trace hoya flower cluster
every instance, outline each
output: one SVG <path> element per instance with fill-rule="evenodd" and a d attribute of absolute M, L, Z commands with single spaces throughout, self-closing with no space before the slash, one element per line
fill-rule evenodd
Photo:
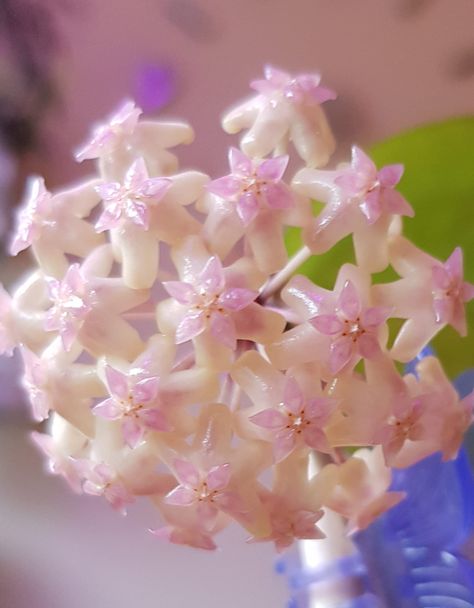
<path fill-rule="evenodd" d="M 53 472 L 64 477 L 75 491 L 101 496 L 122 513 L 136 500 L 147 497 L 157 507 L 157 519 L 148 523 L 155 535 L 177 543 L 213 550 L 217 533 L 234 520 L 244 528 L 250 541 L 273 541 L 279 551 L 296 540 L 322 537 L 318 522 L 327 508 L 346 518 L 351 532 L 361 529 L 404 496 L 390 491 L 391 467 L 406 467 L 438 450 L 448 459 L 455 456 L 472 417 L 474 395 L 460 401 L 436 357 L 423 358 L 413 375 L 399 372 L 447 323 L 463 335 L 466 331 L 464 304 L 474 297 L 474 286 L 464 282 L 462 252 L 457 248 L 445 262 L 432 258 L 401 235 L 401 216 L 413 216 L 413 209 L 396 189 L 404 168 L 398 164 L 379 168 L 355 145 L 349 162 L 325 170 L 336 145 L 320 104 L 336 97 L 315 75 L 292 76 L 268 67 L 264 79 L 250 83 L 255 95 L 225 115 L 222 125 L 228 133 L 244 132 L 239 147 L 229 149 L 229 174 L 213 179 L 195 170 L 179 171 L 176 157 L 169 149 L 192 141 L 192 128 L 186 124 L 142 120 L 141 111 L 130 101 L 96 131 L 77 155 L 78 160 L 95 160 L 98 176 L 68 190 L 50 193 L 41 178 L 34 178 L 10 248 L 13 256 L 30 247 L 38 265 L 11 296 L 0 291 L 0 348 L 6 354 L 19 347 L 24 363 L 24 382 L 36 421 L 49 421 L 33 438 L 46 454 Z M 357 265 L 344 264 L 331 291 L 295 273 L 303 260 L 326 252 L 348 235 L 352 235 Z M 283 237 L 286 226 L 300 226 L 304 248 L 289 261 Z M 390 265 L 400 277 L 396 281 L 373 285 L 372 276 Z M 397 336 L 389 341 L 388 320 L 404 319 Z M 288 175 L 289 151 L 302 166 L 294 176 Z M 324 204 L 322 212 L 313 215 L 312 198 Z"/>

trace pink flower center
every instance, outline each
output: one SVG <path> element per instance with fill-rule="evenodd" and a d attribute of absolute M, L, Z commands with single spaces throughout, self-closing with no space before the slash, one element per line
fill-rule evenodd
<path fill-rule="evenodd" d="M 416 417 L 412 413 L 401 419 L 394 417 L 389 418 L 389 424 L 394 427 L 394 430 L 397 437 L 407 438 L 411 432 L 412 428 L 416 422 Z"/>
<path fill-rule="evenodd" d="M 376 179 L 367 187 L 366 192 L 367 194 L 373 191 L 381 186 L 380 181 L 377 179 Z"/>
<path fill-rule="evenodd" d="M 449 298 L 455 299 L 459 299 L 461 296 L 462 285 L 461 282 L 453 278 L 448 287 L 445 291 L 445 296 Z"/>
<path fill-rule="evenodd" d="M 146 196 L 141 196 L 132 190 L 122 186 L 116 196 L 111 202 L 113 206 L 115 205 L 120 208 L 122 212 L 134 213 L 133 207 L 137 203 L 146 203 Z"/>
<path fill-rule="evenodd" d="M 225 314 L 226 311 L 219 301 L 220 295 L 222 294 L 209 294 L 203 289 L 201 289 L 197 301 L 193 307 L 196 311 L 204 312 L 206 318 L 209 319 L 213 313 Z"/>
<path fill-rule="evenodd" d="M 80 296 L 73 293 L 62 293 L 54 304 L 55 312 L 55 316 L 65 322 L 67 322 L 72 319 L 76 319 L 76 322 L 85 317 L 92 308 L 91 304 L 85 296 Z"/>
<path fill-rule="evenodd" d="M 218 493 L 218 490 L 209 491 L 208 486 L 206 481 L 203 481 L 198 487 L 192 488 L 196 495 L 196 500 L 199 502 L 208 502 L 213 503 Z"/>
<path fill-rule="evenodd" d="M 355 344 L 359 337 L 366 333 L 366 329 L 362 327 L 359 316 L 354 320 L 343 319 L 344 327 L 341 335 L 345 337 L 349 337 Z"/>
<path fill-rule="evenodd" d="M 144 405 L 141 403 L 136 403 L 133 397 L 130 393 L 127 398 L 118 400 L 118 402 L 123 412 L 123 416 L 127 416 L 133 418 L 138 418 L 139 411 L 143 409 Z"/>
<path fill-rule="evenodd" d="M 263 188 L 268 184 L 267 180 L 263 180 L 259 179 L 254 171 L 252 176 L 245 178 L 243 187 L 241 189 L 241 193 L 244 194 L 249 193 L 253 193 L 257 197 L 261 197 L 263 192 L 262 193 Z"/>
<path fill-rule="evenodd" d="M 311 421 L 305 417 L 305 410 L 303 407 L 300 412 L 297 414 L 289 411 L 287 412 L 288 422 L 285 428 L 290 429 L 297 433 L 297 434 L 301 434 L 305 426 L 311 425 Z"/>

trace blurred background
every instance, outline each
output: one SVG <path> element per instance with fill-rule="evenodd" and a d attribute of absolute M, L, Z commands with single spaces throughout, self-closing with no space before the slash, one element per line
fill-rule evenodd
<path fill-rule="evenodd" d="M 474 1 L 465 0 L 232 0 L 0 0 L 0 281 L 10 286 L 30 263 L 27 255 L 11 260 L 4 253 L 16 206 L 22 197 L 25 177 L 31 173 L 43 174 L 50 189 L 85 175 L 92 167 L 75 163 L 71 151 L 85 139 L 92 123 L 106 116 L 126 97 L 132 97 L 148 114 L 188 120 L 196 130 L 195 143 L 180 150 L 181 167 L 195 167 L 216 177 L 227 171 L 227 147 L 234 141 L 220 130 L 219 117 L 227 107 L 248 94 L 248 81 L 260 75 L 265 62 L 293 72 L 322 71 L 323 83 L 339 92 L 338 100 L 325 105 L 343 156 L 354 141 L 375 152 L 377 158 L 407 163 L 407 176 L 402 186 L 419 215 L 410 225 L 409 235 L 444 260 L 459 242 L 472 260 L 466 274 L 474 282 L 473 132 L 474 92 Z M 146 505 L 131 510 L 129 517 L 123 520 L 100 501 L 72 495 L 61 481 L 44 475 L 42 461 L 27 437 L 33 427 L 16 380 L 16 360 L 0 361 L 0 608 L 94 608 L 220 606 L 283 607 L 287 589 L 272 571 L 273 553 L 271 546 L 247 546 L 234 529 L 222 535 L 221 552 L 205 556 L 192 550 L 161 545 L 145 531 L 158 523 Z M 473 341 L 460 342 L 450 333 L 440 349 L 453 375 L 474 363 Z M 443 126 L 412 132 L 414 128 L 441 121 Z"/>

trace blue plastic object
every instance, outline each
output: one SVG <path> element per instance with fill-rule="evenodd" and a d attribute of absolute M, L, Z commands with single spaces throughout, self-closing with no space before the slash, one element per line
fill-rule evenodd
<path fill-rule="evenodd" d="M 411 373 L 417 375 L 416 368 L 417 365 L 423 358 L 435 355 L 434 351 L 432 347 L 428 345 L 420 351 L 420 353 L 412 360 L 406 364 L 405 369 L 405 373 Z"/>
<path fill-rule="evenodd" d="M 443 462 L 437 453 L 405 470 L 393 470 L 392 490 L 406 490 L 408 498 L 386 513 L 365 530 L 357 534 L 353 539 L 357 550 L 355 554 L 314 570 L 303 569 L 295 553 L 281 558 L 276 563 L 277 571 L 287 576 L 292 596 L 287 608 L 310 608 L 310 594 L 329 585 L 343 585 L 347 580 L 357 581 L 351 588 L 352 599 L 328 604 L 328 608 L 474 608 L 474 553 L 469 556 L 466 549 L 469 539 L 474 547 L 474 480 L 467 453 L 464 448 L 455 461 Z M 458 378 L 455 385 L 462 398 L 474 389 L 474 370 L 470 370 Z M 425 349 L 416 360 L 432 354 L 431 349 Z M 415 372 L 416 361 L 411 363 L 406 371 Z M 320 606 L 326 607 L 322 593 Z"/>
<path fill-rule="evenodd" d="M 465 451 L 461 452 L 455 461 L 443 463 L 439 455 L 434 455 L 406 470 L 394 472 L 393 489 L 407 491 L 408 497 L 353 539 L 366 566 L 369 587 L 387 608 L 474 608 L 474 564 L 462 555 L 462 546 L 474 532 L 474 482 Z"/>

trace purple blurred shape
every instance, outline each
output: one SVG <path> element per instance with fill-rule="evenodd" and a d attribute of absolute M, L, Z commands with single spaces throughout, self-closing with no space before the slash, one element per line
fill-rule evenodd
<path fill-rule="evenodd" d="M 136 100 L 138 105 L 146 112 L 155 112 L 161 109 L 170 103 L 176 97 L 176 77 L 175 70 L 168 66 L 151 65 L 149 64 L 141 67 L 138 71 L 136 81 Z"/>

